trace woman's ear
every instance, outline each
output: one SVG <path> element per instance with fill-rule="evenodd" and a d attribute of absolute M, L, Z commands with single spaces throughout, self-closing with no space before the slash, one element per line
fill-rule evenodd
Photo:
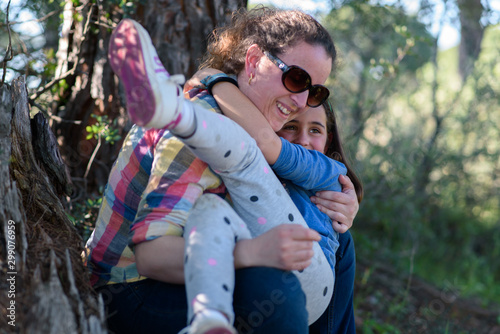
<path fill-rule="evenodd" d="M 245 69 L 247 77 L 248 77 L 249 79 L 251 74 L 254 78 L 255 77 L 255 73 L 259 62 L 263 54 L 260 48 L 257 44 L 252 44 L 248 49 L 246 54 L 245 65 Z"/>

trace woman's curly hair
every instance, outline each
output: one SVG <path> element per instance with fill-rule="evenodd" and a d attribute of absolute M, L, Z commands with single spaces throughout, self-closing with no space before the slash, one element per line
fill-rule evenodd
<path fill-rule="evenodd" d="M 272 54 L 280 54 L 287 48 L 304 41 L 309 44 L 323 46 L 328 55 L 335 61 L 337 55 L 335 46 L 331 37 L 325 28 L 311 16 L 300 11 L 294 10 L 283 10 L 266 7 L 258 7 L 248 11 L 244 9 L 234 12 L 231 24 L 227 26 L 215 29 L 209 40 L 207 51 L 199 68 L 212 67 L 229 74 L 238 74 L 243 70 L 245 62 L 246 52 L 251 45 L 255 44 Z"/>

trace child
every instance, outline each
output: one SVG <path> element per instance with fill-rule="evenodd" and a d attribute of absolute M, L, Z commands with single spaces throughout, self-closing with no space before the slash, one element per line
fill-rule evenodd
<path fill-rule="evenodd" d="M 188 320 L 190 333 L 205 333 L 218 328 L 218 333 L 234 333 L 233 323 L 232 296 L 234 281 L 233 249 L 236 242 L 261 234 L 281 223 L 295 223 L 307 226 L 297 209 L 283 191 L 283 187 L 270 170 L 254 140 L 235 123 L 224 117 L 210 112 L 199 106 L 183 99 L 179 88 L 161 65 L 147 33 L 138 23 L 125 19 L 116 29 L 110 41 L 110 61 L 114 71 L 121 79 L 125 87 L 129 114 L 134 122 L 142 126 L 168 129 L 190 148 L 196 156 L 205 161 L 221 176 L 231 195 L 237 214 L 228 208 L 223 200 L 213 195 L 203 195 L 198 199 L 189 216 L 184 231 L 186 242 L 185 276 L 189 305 Z M 326 189 L 340 191 L 338 175 L 347 172 L 342 164 L 283 140 L 279 148 L 279 158 L 286 156 L 286 161 L 276 161 L 277 175 L 292 179 L 298 187 L 307 186 L 313 191 Z M 326 257 L 331 266 L 326 265 L 324 255 L 317 243 L 313 243 L 314 256 L 310 265 L 308 259 L 298 266 L 296 274 L 307 297 L 306 305 L 311 323 L 321 316 L 331 300 L 334 280 L 332 266 L 336 257 Z M 322 184 L 319 188 L 313 187 L 315 180 L 307 177 L 296 167 L 301 167 L 310 173 L 309 165 L 303 163 L 303 159 L 315 162 L 315 170 L 322 173 L 321 178 Z M 337 246 L 335 236 L 325 235 L 315 240 L 326 240 L 325 246 L 330 248 L 334 255 Z M 210 217 L 211 224 L 207 224 L 206 217 Z M 295 179 L 295 174 L 302 174 L 300 178 Z M 304 201 L 310 198 L 299 195 Z M 317 165 L 323 163 L 324 169 Z"/>
<path fill-rule="evenodd" d="M 363 196 L 363 188 L 361 182 L 348 164 L 337 125 L 335 114 L 331 105 L 328 101 L 320 107 L 312 109 L 285 124 L 281 130 L 277 132 L 278 135 L 292 143 L 300 145 L 306 148 L 318 151 L 323 153 L 330 158 L 343 163 L 347 170 L 347 175 L 353 183 L 359 204 L 362 200 Z M 320 111 L 324 109 L 324 113 Z M 338 222 L 333 223 L 338 225 Z"/>

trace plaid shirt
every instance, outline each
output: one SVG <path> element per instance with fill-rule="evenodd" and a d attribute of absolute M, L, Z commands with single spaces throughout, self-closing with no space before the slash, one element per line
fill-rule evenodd
<path fill-rule="evenodd" d="M 117 160 L 111 171 L 94 231 L 87 243 L 87 265 L 91 273 L 91 284 L 95 287 L 113 283 L 131 282 L 143 279 L 138 273 L 132 248 L 139 243 L 167 235 L 182 236 L 183 228 L 189 212 L 197 199 L 205 192 L 217 193 L 226 196 L 226 190 L 220 178 L 212 172 L 206 163 L 195 157 L 186 146 L 166 130 L 145 129 L 134 125 L 127 136 Z M 194 101 L 215 112 L 221 112 L 212 96 L 202 92 Z"/>

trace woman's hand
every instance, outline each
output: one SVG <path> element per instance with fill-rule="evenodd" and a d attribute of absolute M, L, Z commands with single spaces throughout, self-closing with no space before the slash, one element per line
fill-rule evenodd
<path fill-rule="evenodd" d="M 321 211 L 329 216 L 332 220 L 333 229 L 339 233 L 344 233 L 353 226 L 353 221 L 359 209 L 359 205 L 353 183 L 351 181 L 348 176 L 340 175 L 339 180 L 342 186 L 342 192 L 328 191 L 323 191 L 316 193 L 316 196 L 311 197 L 311 201 L 316 204 Z"/>
<path fill-rule="evenodd" d="M 186 82 L 184 86 L 184 92 L 186 92 L 196 87 L 203 87 L 202 83 L 201 85 L 201 80 L 210 75 L 218 74 L 219 73 L 224 73 L 221 71 L 216 69 L 210 68 L 205 68 L 200 70 L 199 70 L 188 80 Z"/>
<path fill-rule="evenodd" d="M 314 254 L 313 249 L 313 241 L 320 241 L 320 236 L 316 231 L 297 224 L 282 224 L 255 238 L 238 241 L 235 251 L 235 267 L 238 268 L 256 266 L 272 267 L 284 270 L 302 270 L 311 264 L 311 260 Z"/>

